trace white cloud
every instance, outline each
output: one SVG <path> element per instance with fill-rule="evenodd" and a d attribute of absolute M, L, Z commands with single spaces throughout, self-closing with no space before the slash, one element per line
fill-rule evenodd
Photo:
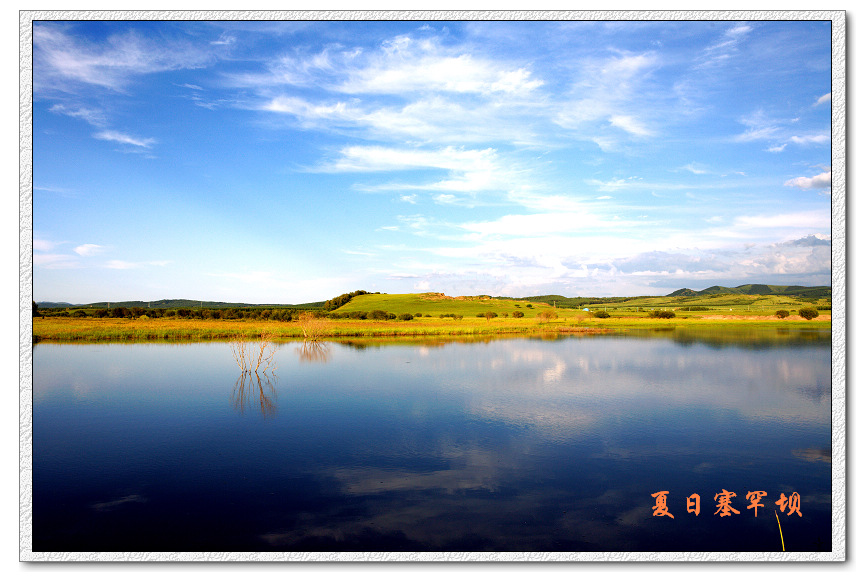
<path fill-rule="evenodd" d="M 646 137 L 654 135 L 654 132 L 645 127 L 645 125 L 641 122 L 628 115 L 613 115 L 610 119 L 610 124 L 631 134 L 638 137 Z"/>
<path fill-rule="evenodd" d="M 156 140 L 151 138 L 137 138 L 124 133 L 112 130 L 105 130 L 93 135 L 97 139 L 109 141 L 114 141 L 122 144 L 145 148 L 151 148 L 156 142 Z"/>
<path fill-rule="evenodd" d="M 107 268 L 112 269 L 122 270 L 137 269 L 149 266 L 167 266 L 172 261 L 161 260 L 134 262 L 119 260 L 110 260 L 103 265 Z"/>
<path fill-rule="evenodd" d="M 814 106 L 817 106 L 826 103 L 830 103 L 831 101 L 831 93 L 827 93 L 818 98 L 814 104 Z"/>
<path fill-rule="evenodd" d="M 749 128 L 743 133 L 735 136 L 734 140 L 740 142 L 747 142 L 759 140 L 765 140 L 776 139 L 782 135 L 782 128 L 779 121 L 768 117 L 763 110 L 758 110 L 750 115 L 740 118 L 739 122 Z"/>
<path fill-rule="evenodd" d="M 520 237 L 522 236 L 545 237 L 553 233 L 581 233 L 589 229 L 610 229 L 632 227 L 640 223 L 629 221 L 605 219 L 587 212 L 556 212 L 524 215 L 507 215 L 492 221 L 464 223 L 461 228 L 482 237 L 495 236 Z"/>
<path fill-rule="evenodd" d="M 735 57 L 738 51 L 738 46 L 752 30 L 751 26 L 743 24 L 738 24 L 726 30 L 721 38 L 715 43 L 705 48 L 700 58 L 701 60 L 697 67 L 700 68 L 709 68 L 719 66 L 725 64 Z"/>
<path fill-rule="evenodd" d="M 497 155 L 496 150 L 490 148 L 479 150 L 451 147 L 436 150 L 424 149 L 407 149 L 378 146 L 348 146 L 340 150 L 340 157 L 333 162 L 320 168 L 321 171 L 346 172 L 376 172 L 428 168 L 432 168 L 467 172 L 473 170 L 488 170 L 494 168 Z"/>
<path fill-rule="evenodd" d="M 543 85 L 543 81 L 531 78 L 531 72 L 522 66 L 514 69 L 466 53 L 452 54 L 433 40 L 417 40 L 407 36 L 400 36 L 382 44 L 381 51 L 372 56 L 365 66 L 348 71 L 345 79 L 336 89 L 341 92 L 351 94 L 403 94 L 416 91 L 436 91 L 485 94 L 498 93 L 517 93 L 531 91 Z"/>
<path fill-rule="evenodd" d="M 707 170 L 700 168 L 696 163 L 692 163 L 686 165 L 681 168 L 694 174 L 698 175 L 707 173 Z"/>
<path fill-rule="evenodd" d="M 77 246 L 74 250 L 78 255 L 83 256 L 92 256 L 99 253 L 103 251 L 104 247 L 94 244 L 84 244 Z"/>
<path fill-rule="evenodd" d="M 822 189 L 831 187 L 831 173 L 827 171 L 812 177 L 799 177 L 786 181 L 784 185 L 786 186 L 797 187 L 801 189 Z"/>
<path fill-rule="evenodd" d="M 829 133 L 819 133 L 803 136 L 796 136 L 798 135 L 791 136 L 790 141 L 800 145 L 817 144 L 821 144 L 828 143 L 831 139 Z"/>
<path fill-rule="evenodd" d="M 651 104 L 645 100 L 635 102 L 632 97 L 640 91 L 644 81 L 658 65 L 658 57 L 654 53 L 622 54 L 601 60 L 591 60 L 584 63 L 571 91 L 571 99 L 555 106 L 554 122 L 567 129 L 581 129 L 587 124 L 601 120 L 609 122 L 611 126 L 624 130 L 632 135 L 643 137 L 652 133 L 639 118 L 635 110 L 636 103 L 645 103 L 645 114 L 651 114 Z M 615 140 L 611 136 L 595 135 L 591 139 L 598 140 L 602 148 L 614 148 Z M 601 127 L 592 127 L 596 133 Z"/>
<path fill-rule="evenodd" d="M 41 267 L 49 269 L 60 269 L 77 268 L 81 266 L 79 257 L 73 255 L 44 253 L 33 253 L 33 261 L 34 267 Z"/>
<path fill-rule="evenodd" d="M 54 104 L 49 110 L 54 113 L 66 115 L 70 117 L 82 119 L 88 123 L 97 127 L 103 127 L 106 123 L 106 118 L 103 111 L 96 109 L 84 107 L 73 107 L 62 104 Z"/>
<path fill-rule="evenodd" d="M 125 270 L 137 268 L 140 266 L 136 263 L 120 260 L 109 260 L 105 265 L 106 268 L 112 269 Z"/>
<path fill-rule="evenodd" d="M 203 50 L 188 42 L 164 37 L 150 39 L 133 32 L 111 35 L 103 45 L 93 44 L 74 34 L 74 26 L 42 23 L 35 23 L 33 27 L 34 61 L 34 87 L 35 91 L 69 91 L 71 84 L 84 83 L 118 91 L 124 89 L 135 76 L 157 72 L 200 67 L 212 62 L 216 56 L 211 52 Z"/>
<path fill-rule="evenodd" d="M 44 239 L 33 238 L 33 250 L 37 252 L 49 252 L 54 249 L 58 245 L 55 242 Z"/>
<path fill-rule="evenodd" d="M 824 212 L 804 211 L 781 214 L 742 216 L 736 217 L 733 225 L 737 227 L 762 229 L 777 228 L 783 228 L 792 229 L 805 228 L 813 230 L 822 229 L 828 229 L 830 225 L 830 217 L 828 207 Z"/>

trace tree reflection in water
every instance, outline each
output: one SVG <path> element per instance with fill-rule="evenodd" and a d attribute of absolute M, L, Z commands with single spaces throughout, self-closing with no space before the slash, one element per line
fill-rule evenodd
<path fill-rule="evenodd" d="M 315 362 L 326 363 L 330 357 L 330 347 L 323 342 L 317 341 L 304 341 L 297 351 L 302 362 Z"/>
<path fill-rule="evenodd" d="M 242 414 L 257 403 L 264 418 L 271 418 L 275 416 L 277 408 L 276 403 L 277 394 L 274 385 L 278 378 L 273 372 L 261 373 L 246 371 L 241 373 L 235 385 L 232 397 L 235 408 Z"/>

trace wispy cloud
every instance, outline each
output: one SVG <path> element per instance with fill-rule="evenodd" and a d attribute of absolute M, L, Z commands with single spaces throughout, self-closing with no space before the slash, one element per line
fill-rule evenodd
<path fill-rule="evenodd" d="M 659 58 L 655 53 L 647 52 L 638 54 L 617 54 L 604 59 L 587 60 L 582 65 L 567 101 L 556 105 L 557 112 L 553 120 L 564 128 L 586 132 L 586 137 L 595 140 L 608 149 L 614 149 L 620 138 L 614 135 L 605 135 L 603 126 L 598 125 L 597 121 L 606 121 L 614 129 L 624 130 L 628 135 L 642 138 L 654 134 L 645 120 L 652 115 L 653 99 L 648 99 L 641 103 L 632 99 L 643 87 L 659 64 Z"/>
<path fill-rule="evenodd" d="M 107 121 L 105 114 L 102 110 L 93 108 L 73 106 L 62 104 L 54 104 L 49 110 L 54 113 L 62 114 L 71 117 L 81 119 L 93 126 L 102 127 L 106 125 Z"/>
<path fill-rule="evenodd" d="M 145 261 L 135 262 L 121 260 L 110 260 L 103 265 L 109 269 L 123 270 L 138 269 L 153 266 L 158 266 L 160 267 L 169 265 L 171 261 L 163 260 Z"/>
<path fill-rule="evenodd" d="M 780 138 L 783 132 L 781 121 L 771 118 L 762 110 L 757 110 L 751 114 L 740 118 L 740 123 L 744 125 L 748 128 L 745 132 L 735 136 L 734 140 L 740 142 L 748 142 L 758 140 L 770 140 Z"/>
<path fill-rule="evenodd" d="M 688 171 L 696 175 L 706 174 L 707 170 L 703 169 L 699 164 L 691 163 L 682 167 L 681 169 Z"/>
<path fill-rule="evenodd" d="M 80 257 L 74 255 L 51 253 L 34 253 L 33 258 L 33 262 L 34 266 L 50 269 L 64 269 L 77 268 L 81 266 Z"/>
<path fill-rule="evenodd" d="M 796 135 L 790 136 L 790 141 L 799 145 L 822 144 L 828 144 L 831 138 L 828 132 L 822 132 L 803 136 Z"/>
<path fill-rule="evenodd" d="M 373 51 L 332 46 L 327 47 L 317 53 L 285 56 L 268 64 L 268 73 L 236 75 L 230 79 L 233 83 L 243 86 L 261 87 L 285 85 L 295 86 L 324 85 L 328 90 L 348 95 L 365 94 L 381 94 L 403 95 L 416 92 L 441 92 L 489 95 L 526 93 L 543 86 L 543 80 L 535 78 L 527 66 L 513 66 L 442 45 L 436 36 L 414 37 L 410 35 L 400 35 L 385 40 Z"/>
<path fill-rule="evenodd" d="M 102 246 L 88 243 L 77 246 L 74 250 L 78 255 L 83 256 L 92 256 L 100 253 L 105 249 Z"/>
<path fill-rule="evenodd" d="M 142 148 L 151 148 L 156 142 L 156 140 L 152 138 L 137 138 L 118 131 L 110 130 L 105 130 L 94 134 L 94 137 L 101 140 L 117 142 L 125 145 L 129 145 Z"/>
<path fill-rule="evenodd" d="M 648 129 L 645 124 L 635 119 L 629 115 L 613 115 L 610 119 L 610 124 L 614 127 L 621 129 L 634 136 L 641 137 L 646 137 L 654 135 L 654 132 Z"/>
<path fill-rule="evenodd" d="M 92 43 L 73 33 L 74 26 L 42 23 L 36 23 L 33 30 L 34 54 L 34 88 L 37 92 L 46 91 L 71 91 L 75 84 L 93 85 L 116 91 L 124 90 L 136 76 L 165 71 L 201 67 L 213 61 L 215 56 L 209 51 L 199 49 L 189 41 L 166 38 L 148 38 L 133 31 L 112 35 L 102 44 Z"/>
<path fill-rule="evenodd" d="M 723 66 L 737 54 L 739 45 L 748 35 L 752 30 L 752 26 L 747 24 L 736 24 L 726 30 L 720 38 L 714 43 L 704 49 L 700 59 L 699 67 L 708 68 Z"/>

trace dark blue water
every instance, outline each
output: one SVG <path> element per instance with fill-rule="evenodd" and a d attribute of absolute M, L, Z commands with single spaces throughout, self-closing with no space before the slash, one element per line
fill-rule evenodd
<path fill-rule="evenodd" d="M 33 477 L 32 549 L 36 552 L 66 551 L 781 551 L 779 520 L 787 551 L 831 551 L 830 344 L 828 333 L 768 331 L 741 336 L 718 334 L 698 336 L 674 332 L 558 339 L 513 339 L 471 343 L 282 345 L 275 356 L 276 374 L 241 375 L 227 344 L 37 345 L 34 350 Z M 724 490 L 735 492 L 731 506 L 741 513 L 721 517 L 714 496 Z M 798 492 L 802 515 L 781 511 L 774 501 Z M 654 516 L 654 493 L 666 490 L 670 517 Z M 686 498 L 695 493 L 701 497 L 701 514 L 687 513 Z M 745 494 L 766 491 L 755 517 Z"/>

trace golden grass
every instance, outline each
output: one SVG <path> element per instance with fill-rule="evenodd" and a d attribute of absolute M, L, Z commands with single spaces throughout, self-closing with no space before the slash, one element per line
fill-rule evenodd
<path fill-rule="evenodd" d="M 831 314 L 822 314 L 811 322 L 795 315 L 782 320 L 768 315 L 727 315 L 694 313 L 664 320 L 638 316 L 601 319 L 583 315 L 563 317 L 544 323 L 535 318 L 496 318 L 490 321 L 483 318 L 465 317 L 459 320 L 435 318 L 417 318 L 411 321 L 339 320 L 321 320 L 322 328 L 315 334 L 322 338 L 444 336 L 467 336 L 522 335 L 541 333 L 597 333 L 620 328 L 748 326 L 827 328 L 831 326 Z M 229 340 L 239 335 L 252 339 L 268 333 L 276 340 L 304 339 L 304 330 L 300 322 L 232 320 L 158 319 L 138 319 L 46 317 L 33 319 L 33 341 L 184 341 Z"/>

